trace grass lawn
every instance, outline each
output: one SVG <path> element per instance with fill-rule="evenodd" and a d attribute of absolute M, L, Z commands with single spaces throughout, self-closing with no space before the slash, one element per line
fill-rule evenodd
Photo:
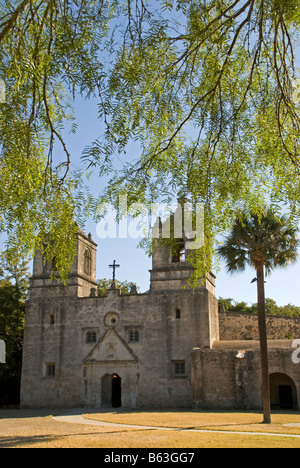
<path fill-rule="evenodd" d="M 255 412 L 251 411 L 247 412 L 219 411 L 214 412 L 206 411 L 169 411 L 165 410 L 153 411 L 126 411 L 122 410 L 113 412 L 84 414 L 84 418 L 114 423 L 141 425 L 149 426 L 194 429 L 200 429 L 226 431 L 266 432 L 292 434 L 300 435 L 300 427 L 285 427 L 284 424 L 300 423 L 300 413 L 295 411 L 287 412 L 277 412 L 272 414 L 272 424 L 268 425 L 262 424 L 262 416 L 261 412 Z"/>
<path fill-rule="evenodd" d="M 5 409 L 0 411 L 0 448 L 141 448 L 224 448 L 228 447 L 239 448 L 253 447 L 284 448 L 300 448 L 300 439 L 290 437 L 242 434 L 232 434 L 216 432 L 193 432 L 176 430 L 172 431 L 164 430 L 163 427 L 193 428 L 203 430 L 226 431 L 263 432 L 281 434 L 300 434 L 300 428 L 282 426 L 287 423 L 300 423 L 300 413 L 292 412 L 282 412 L 273 414 L 273 423 L 269 426 L 260 424 L 262 418 L 260 413 L 252 412 L 207 412 L 185 411 L 119 411 L 84 414 L 84 418 L 90 418 L 94 420 L 112 422 L 111 426 L 97 426 L 60 422 L 53 419 L 53 415 L 61 415 L 64 411 L 46 410 Z M 162 429 L 139 429 L 127 427 L 114 426 L 115 423 L 131 424 L 162 427 Z"/>

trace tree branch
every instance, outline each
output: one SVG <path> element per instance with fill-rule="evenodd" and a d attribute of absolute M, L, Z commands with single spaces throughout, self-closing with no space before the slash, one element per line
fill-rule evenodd
<path fill-rule="evenodd" d="M 19 6 L 12 14 L 9 20 L 8 20 L 2 24 L 3 28 L 0 32 L 0 42 L 1 42 L 9 31 L 13 28 L 16 23 L 19 16 L 30 2 L 30 0 L 24 0 Z"/>

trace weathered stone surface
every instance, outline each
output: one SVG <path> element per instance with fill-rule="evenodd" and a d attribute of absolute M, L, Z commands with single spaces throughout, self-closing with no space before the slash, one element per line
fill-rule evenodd
<path fill-rule="evenodd" d="M 259 336 L 258 329 L 258 320 L 256 315 L 239 314 L 226 312 L 219 315 L 220 333 L 221 340 L 258 340 Z M 271 340 L 277 340 L 284 339 L 288 336 L 291 336 L 296 339 L 300 338 L 300 318 L 277 317 L 273 316 L 266 316 L 268 338 Z"/>
<path fill-rule="evenodd" d="M 218 313 L 218 305 L 215 295 L 215 278 L 212 274 L 194 292 L 185 284 L 193 270 L 188 262 L 175 262 L 167 248 L 158 246 L 154 253 L 149 293 L 139 294 L 133 287 L 130 295 L 123 297 L 118 289 L 111 288 L 105 297 L 96 297 L 96 245 L 90 237 L 80 232 L 77 239 L 78 255 L 71 270 L 67 288 L 50 276 L 51 265 L 44 265 L 40 251 L 35 258 L 30 297 L 26 309 L 21 395 L 21 405 L 30 407 L 77 406 L 99 407 L 112 405 L 135 408 L 178 408 L 194 406 L 200 408 L 261 408 L 260 361 L 257 316 Z M 300 320 L 268 317 L 270 371 L 272 403 L 279 406 L 288 404 L 297 409 L 300 396 L 300 367 L 292 361 L 292 342 L 284 339 L 287 334 L 300 338 Z"/>
<path fill-rule="evenodd" d="M 35 258 L 34 275 L 31 281 L 31 293 L 26 312 L 22 382 L 22 406 L 102 406 L 102 387 L 106 381 L 105 376 L 118 375 L 121 379 L 122 407 L 192 407 L 192 397 L 190 375 L 191 349 L 196 346 L 211 346 L 214 340 L 218 340 L 218 312 L 217 301 L 214 295 L 214 277 L 210 278 L 205 285 L 194 292 L 189 289 L 181 289 L 192 270 L 189 264 L 174 264 L 164 248 L 158 249 L 154 258 L 151 277 L 153 288 L 146 294 L 137 294 L 135 289 L 130 296 L 121 296 L 119 290 L 113 289 L 109 290 L 106 297 L 95 297 L 94 290 L 91 298 L 90 289 L 95 288 L 95 243 L 81 232 L 78 238 L 78 256 L 72 270 L 68 287 L 63 287 L 58 281 L 49 279 L 49 269 L 44 269 L 40 253 Z M 85 275 L 83 269 L 83 256 L 86 248 L 91 250 L 91 276 Z M 89 337 L 94 336 L 96 341 L 91 343 L 87 337 L 90 331 Z"/>
<path fill-rule="evenodd" d="M 230 342 L 224 343 L 220 342 L 212 349 L 193 349 L 192 354 L 192 386 L 194 407 L 205 409 L 215 408 L 258 409 L 262 408 L 261 391 L 260 358 L 259 343 L 253 341 L 252 350 L 249 341 Z M 297 410 L 300 399 L 300 378 L 299 365 L 294 364 L 292 360 L 292 341 L 287 341 L 286 343 L 278 342 L 269 344 L 269 369 L 270 377 L 275 376 L 273 388 L 272 403 L 276 403 L 276 392 L 282 384 L 282 379 L 285 383 L 287 375 L 292 381 L 286 386 L 290 385 L 293 395 L 293 408 Z"/>

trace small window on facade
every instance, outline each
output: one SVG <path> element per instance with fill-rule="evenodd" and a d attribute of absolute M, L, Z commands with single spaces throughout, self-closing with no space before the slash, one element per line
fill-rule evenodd
<path fill-rule="evenodd" d="M 129 342 L 133 343 L 134 342 L 139 342 L 139 334 L 138 330 L 132 329 L 134 330 L 130 330 L 129 335 Z"/>
<path fill-rule="evenodd" d="M 176 313 L 175 311 L 176 317 L 176 319 L 180 319 L 181 317 L 181 312 L 180 308 L 176 308 Z"/>
<path fill-rule="evenodd" d="M 52 313 L 50 316 L 50 323 L 52 326 L 55 322 L 54 316 Z"/>
<path fill-rule="evenodd" d="M 47 365 L 47 377 L 53 378 L 54 376 L 55 378 L 55 363 L 50 363 L 48 364 Z"/>
<path fill-rule="evenodd" d="M 176 376 L 185 376 L 186 374 L 186 365 L 185 361 L 173 361 L 173 374 Z"/>
<path fill-rule="evenodd" d="M 86 335 L 86 343 L 89 344 L 96 343 L 96 332 L 94 331 L 88 331 Z"/>
<path fill-rule="evenodd" d="M 84 253 L 84 273 L 89 276 L 91 275 L 91 254 L 89 249 L 86 249 Z"/>

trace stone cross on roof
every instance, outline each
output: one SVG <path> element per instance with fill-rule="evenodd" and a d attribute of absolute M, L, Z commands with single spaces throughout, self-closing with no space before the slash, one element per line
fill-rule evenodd
<path fill-rule="evenodd" d="M 118 268 L 121 266 L 118 264 L 116 264 L 116 260 L 115 259 L 112 265 L 108 265 L 110 266 L 108 267 L 113 269 L 113 285 L 115 285 L 115 272 L 116 268 Z"/>

